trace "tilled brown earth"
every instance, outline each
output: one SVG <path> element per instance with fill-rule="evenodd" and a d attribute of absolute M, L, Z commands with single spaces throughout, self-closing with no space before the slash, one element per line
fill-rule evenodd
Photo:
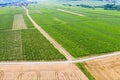
<path fill-rule="evenodd" d="M 89 61 L 84 63 L 89 72 L 94 76 L 96 80 L 120 80 L 120 56 L 114 56 L 116 57 L 111 57 L 97 60 Z"/>
<path fill-rule="evenodd" d="M 35 65 L 31 64 L 16 65 L 10 64 L 12 65 L 0 65 L 0 80 L 88 80 L 86 76 L 73 64 L 33 64 Z"/>

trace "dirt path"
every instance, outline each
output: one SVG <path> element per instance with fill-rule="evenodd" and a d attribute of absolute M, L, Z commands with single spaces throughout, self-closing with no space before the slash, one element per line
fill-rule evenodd
<path fill-rule="evenodd" d="M 14 18 L 12 30 L 16 30 L 27 29 L 27 27 L 25 23 L 22 15 L 20 14 L 18 14 L 14 16 Z"/>
<path fill-rule="evenodd" d="M 72 14 L 79 16 L 84 16 L 84 15 L 73 12 L 61 9 L 56 9 L 59 11 L 67 13 Z"/>
<path fill-rule="evenodd" d="M 36 28 L 37 28 L 46 39 L 49 40 L 50 43 L 62 54 L 68 59 L 66 60 L 70 60 L 75 59 L 70 55 L 71 54 L 67 51 L 56 41 L 46 32 L 35 22 L 29 14 L 28 10 L 24 7 L 23 7 L 26 11 L 26 13 L 28 17 L 35 27 Z"/>

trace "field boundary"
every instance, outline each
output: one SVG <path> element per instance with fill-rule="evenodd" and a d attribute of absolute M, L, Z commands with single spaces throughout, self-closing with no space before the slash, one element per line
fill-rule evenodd
<path fill-rule="evenodd" d="M 84 15 L 77 13 L 65 10 L 61 9 L 56 9 L 59 11 L 67 13 L 72 14 L 79 16 L 84 16 Z"/>
<path fill-rule="evenodd" d="M 26 13 L 26 14 L 29 19 L 33 24 L 35 28 L 39 31 L 40 31 L 41 34 L 54 46 L 59 52 L 65 56 L 67 60 L 71 60 L 75 58 L 74 57 L 70 55 L 70 53 L 66 50 L 56 41 L 46 32 L 41 28 L 42 27 L 38 25 L 32 18 L 29 14 L 29 12 L 27 8 L 26 7 L 22 7 L 25 9 Z"/>

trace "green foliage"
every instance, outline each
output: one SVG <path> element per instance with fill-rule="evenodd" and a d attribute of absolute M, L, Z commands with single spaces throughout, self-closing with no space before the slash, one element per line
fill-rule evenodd
<path fill-rule="evenodd" d="M 78 63 L 75 65 L 79 66 L 77 67 L 81 69 L 79 70 L 83 70 L 81 71 L 87 76 L 89 80 L 95 80 L 95 78 L 88 72 L 83 63 Z"/>
<path fill-rule="evenodd" d="M 116 10 L 120 11 L 120 5 L 108 4 L 107 3 L 104 7 L 105 10 Z"/>

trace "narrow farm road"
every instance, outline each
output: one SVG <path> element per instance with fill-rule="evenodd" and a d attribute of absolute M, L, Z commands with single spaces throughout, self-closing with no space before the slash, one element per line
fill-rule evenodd
<path fill-rule="evenodd" d="M 75 58 L 73 57 L 72 57 L 68 51 L 67 51 L 56 41 L 46 32 L 35 22 L 29 14 L 29 12 L 27 8 L 26 7 L 22 7 L 25 9 L 26 13 L 26 14 L 29 19 L 33 24 L 37 30 L 39 30 L 42 35 L 56 48 L 59 52 L 65 56 L 67 60 L 71 60 Z"/>

